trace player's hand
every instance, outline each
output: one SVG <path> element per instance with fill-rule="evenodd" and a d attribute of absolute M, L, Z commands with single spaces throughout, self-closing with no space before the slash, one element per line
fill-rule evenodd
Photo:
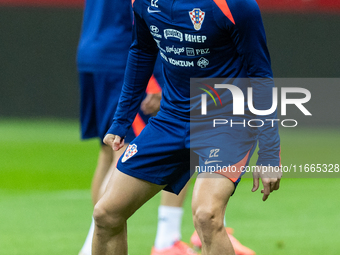
<path fill-rule="evenodd" d="M 120 136 L 111 134 L 107 134 L 104 138 L 103 141 L 106 145 L 110 146 L 114 151 L 118 151 L 120 149 L 124 146 L 124 138 L 123 140 Z"/>
<path fill-rule="evenodd" d="M 280 186 L 280 181 L 282 176 L 282 172 L 281 167 L 256 166 L 256 170 L 253 174 L 253 185 L 252 192 L 255 192 L 259 187 L 259 179 L 261 178 L 263 186 L 261 193 L 263 193 L 263 198 L 261 200 L 266 201 L 271 192 L 275 191 L 273 190 L 278 190 Z"/>
<path fill-rule="evenodd" d="M 141 105 L 141 109 L 143 112 L 143 113 L 147 115 L 155 113 L 159 110 L 160 106 L 161 94 L 161 92 L 154 94 L 148 94 L 142 102 Z"/>

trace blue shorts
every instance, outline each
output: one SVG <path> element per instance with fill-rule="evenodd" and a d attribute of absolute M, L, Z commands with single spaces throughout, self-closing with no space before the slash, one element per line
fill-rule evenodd
<path fill-rule="evenodd" d="M 257 130 L 248 126 L 236 125 L 232 127 L 225 125 L 213 128 L 211 122 L 207 122 L 203 123 L 192 123 L 191 128 L 191 147 L 195 153 L 199 156 L 198 162 L 192 162 L 191 169 L 194 169 L 198 173 L 203 173 L 207 172 L 220 174 L 228 178 L 233 181 L 236 187 L 245 171 L 256 148 L 257 144 L 258 134 Z"/>
<path fill-rule="evenodd" d="M 221 165 L 221 169 L 216 168 L 212 171 L 223 175 L 232 180 L 237 185 L 243 173 L 240 169 L 244 168 L 249 162 L 250 158 L 256 147 L 257 135 L 254 131 L 249 128 L 242 128 L 218 130 L 218 133 L 210 133 L 196 128 L 197 133 L 191 135 L 192 129 L 189 122 L 183 121 L 158 114 L 157 116 L 152 118 L 138 137 L 132 141 L 118 162 L 117 167 L 120 171 L 128 175 L 159 185 L 166 185 L 165 190 L 178 194 L 190 178 L 200 165 L 204 166 Z M 231 170 L 223 168 L 225 166 L 231 166 Z M 198 173 L 205 172 L 204 168 Z"/>
<path fill-rule="evenodd" d="M 97 137 L 102 141 L 107 131 L 112 123 L 113 117 L 116 110 L 123 83 L 124 76 L 121 70 L 116 72 L 79 72 L 80 86 L 80 94 L 81 98 L 80 107 L 81 135 L 82 139 L 85 139 Z M 137 116 L 137 121 L 135 122 L 125 138 L 125 142 L 129 143 L 135 138 L 139 131 L 144 128 L 150 116 L 143 114 L 141 110 Z"/>

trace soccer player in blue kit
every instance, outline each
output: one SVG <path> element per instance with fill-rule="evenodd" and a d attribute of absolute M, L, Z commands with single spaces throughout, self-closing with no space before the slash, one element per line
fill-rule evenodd
<path fill-rule="evenodd" d="M 77 62 L 80 77 L 81 99 L 81 116 L 82 138 L 86 139 L 96 137 L 102 141 L 105 133 L 111 124 L 113 114 L 117 104 L 123 82 L 123 77 L 127 59 L 128 49 L 132 40 L 132 15 L 131 2 L 120 3 L 119 12 L 116 8 L 118 2 L 104 0 L 100 1 L 87 0 L 85 6 L 82 31 L 78 49 Z M 155 245 L 152 250 L 152 255 L 159 254 L 192 254 L 187 245 L 181 241 L 181 220 L 183 211 L 182 206 L 186 191 L 182 191 L 180 197 L 167 192 L 162 192 L 162 200 L 159 209 L 159 219 Z M 140 132 L 145 125 L 148 117 L 143 115 L 152 113 L 158 108 L 161 90 L 157 83 L 163 84 L 163 80 L 159 64 L 155 64 L 154 74 L 148 83 L 147 96 L 142 105 L 142 109 L 137 116 L 125 140 L 128 145 Z M 92 183 L 92 200 L 95 205 L 105 190 L 108 178 L 111 174 L 123 150 L 112 153 L 112 149 L 102 143 L 96 169 Z M 91 247 L 94 224 L 93 220 L 88 235 L 79 255 L 91 254 Z M 234 237 L 230 236 L 234 240 L 233 245 L 235 250 L 239 250 L 239 254 L 245 255 L 254 254 L 251 250 L 239 243 Z M 196 240 L 195 245 L 200 246 L 200 241 L 195 232 L 192 240 Z"/>
<path fill-rule="evenodd" d="M 248 162 L 258 142 L 259 144 L 258 170 L 254 174 L 253 192 L 258 189 L 260 177 L 263 184 L 263 201 L 267 199 L 270 193 L 279 188 L 281 171 L 274 171 L 268 176 L 264 170 L 265 166 L 280 167 L 280 144 L 277 122 L 268 122 L 256 129 L 245 127 L 231 127 L 209 137 L 202 136 L 205 140 L 199 142 L 200 131 L 193 135 L 190 131 L 190 124 L 193 120 L 192 112 L 200 109 L 197 103 L 191 110 L 190 77 L 201 77 L 248 78 L 247 82 L 235 84 L 245 95 L 249 86 L 253 87 L 253 101 L 256 109 L 263 110 L 271 108 L 273 83 L 269 57 L 260 12 L 255 0 L 209 0 L 180 2 L 160 0 L 135 0 L 133 4 L 134 14 L 134 39 L 130 50 L 123 88 L 113 123 L 103 141 L 117 151 L 123 147 L 126 134 L 137 112 L 159 51 L 162 57 L 165 84 L 163 89 L 161 107 L 156 117 L 151 119 L 140 135 L 132 141 L 119 161 L 109 181 L 106 192 L 96 205 L 94 211 L 95 227 L 92 250 L 94 255 L 117 254 L 127 254 L 127 234 L 126 221 L 135 211 L 160 190 L 164 189 L 178 194 L 190 177 L 190 148 L 199 156 L 199 163 L 208 162 L 210 150 L 217 147 L 219 152 L 218 159 L 223 166 L 232 165 L 242 169 Z M 192 204 L 194 224 L 202 243 L 202 255 L 235 254 L 223 225 L 223 217 L 228 200 L 233 193 L 242 173 L 235 177 L 227 172 L 199 173 L 194 189 Z M 232 110 L 232 99 L 230 91 L 224 90 L 219 93 L 224 103 L 223 116 L 233 117 Z M 276 119 L 276 111 L 265 116 L 257 116 L 258 120 Z M 252 117 L 247 110 L 243 117 L 248 120 Z M 215 117 L 221 114 L 221 107 Z M 248 110 L 248 104 L 243 105 Z"/>

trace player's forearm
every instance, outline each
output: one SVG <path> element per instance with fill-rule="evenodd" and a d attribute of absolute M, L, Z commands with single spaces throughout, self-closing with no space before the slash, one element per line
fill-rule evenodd
<path fill-rule="evenodd" d="M 259 157 L 256 165 L 263 165 L 280 166 L 280 139 L 278 129 L 276 103 L 273 104 L 273 94 L 274 82 L 272 78 L 250 78 L 251 80 L 253 94 L 251 98 L 252 98 L 253 102 L 251 103 L 248 102 L 248 107 L 251 106 L 259 112 L 255 117 L 263 122 L 259 123 L 263 126 L 258 127 L 259 133 Z"/>
<path fill-rule="evenodd" d="M 253 95 L 251 105 L 248 101 L 248 107 L 253 106 L 252 112 L 256 115 L 256 119 L 260 119 L 262 122 L 259 128 L 259 154 L 258 165 L 266 165 L 279 166 L 280 162 L 280 140 L 278 130 L 278 126 L 276 121 L 277 117 L 276 106 L 272 108 L 273 98 L 273 92 L 274 84 L 270 58 L 266 42 L 266 38 L 261 16 L 260 11 L 255 1 L 249 1 L 245 0 L 236 3 L 239 4 L 244 4 L 243 12 L 235 16 L 235 28 L 233 34 L 234 41 L 243 63 L 247 71 L 247 76 L 250 80 Z"/>
<path fill-rule="evenodd" d="M 259 139 L 258 137 L 259 147 L 257 165 L 269 166 L 280 166 L 281 162 L 280 153 L 280 138 L 278 130 L 278 126 L 275 122 L 273 127 L 272 124 L 267 123 L 262 127 L 260 128 Z"/>
<path fill-rule="evenodd" d="M 107 133 L 119 135 L 121 137 L 125 137 L 127 132 L 131 125 L 140 107 L 141 102 L 144 97 L 146 88 L 149 80 L 152 74 L 156 56 L 146 53 L 141 50 L 137 49 L 132 49 L 129 54 L 127 68 L 125 74 L 124 83 L 118 105 L 117 110 L 115 114 L 114 121 Z"/>

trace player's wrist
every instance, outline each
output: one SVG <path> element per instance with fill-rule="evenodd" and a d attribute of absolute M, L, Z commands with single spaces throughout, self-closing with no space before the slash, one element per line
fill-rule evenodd
<path fill-rule="evenodd" d="M 268 159 L 264 159 L 260 157 L 259 157 L 256 164 L 258 166 L 264 166 L 279 167 L 280 165 L 280 158 Z"/>
<path fill-rule="evenodd" d="M 118 125 L 114 123 L 115 124 L 112 124 L 110 128 L 108 130 L 106 134 L 106 135 L 111 134 L 117 135 L 118 136 L 122 138 L 126 138 L 125 137 L 127 133 L 127 129 L 122 126 L 123 125 Z"/>

